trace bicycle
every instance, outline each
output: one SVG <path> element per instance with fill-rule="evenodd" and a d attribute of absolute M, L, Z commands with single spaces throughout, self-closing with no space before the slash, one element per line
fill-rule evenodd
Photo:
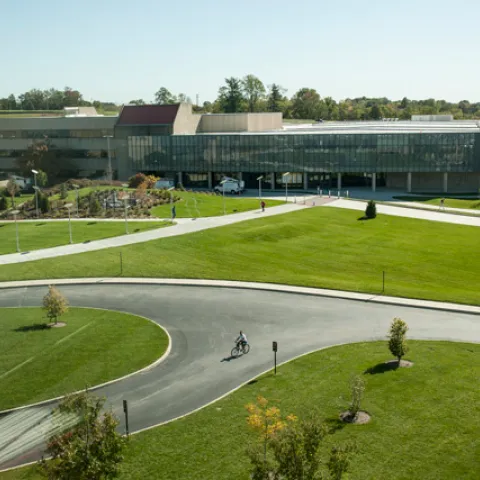
<path fill-rule="evenodd" d="M 250 345 L 247 343 L 243 344 L 237 345 L 232 349 L 231 354 L 232 357 L 237 357 L 244 354 L 248 354 L 250 350 Z"/>

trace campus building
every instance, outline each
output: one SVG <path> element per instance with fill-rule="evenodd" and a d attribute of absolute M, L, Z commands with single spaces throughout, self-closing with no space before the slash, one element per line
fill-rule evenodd
<path fill-rule="evenodd" d="M 282 173 L 289 172 L 288 181 L 290 187 L 300 189 L 365 187 L 375 189 L 384 186 L 408 192 L 478 192 L 480 188 L 480 123 L 476 121 L 455 121 L 450 118 L 427 117 L 410 121 L 334 122 L 303 125 L 285 125 L 279 113 L 194 114 L 189 104 L 171 105 L 124 106 L 118 117 L 105 117 L 79 113 L 51 118 L 0 118 L 0 172 L 14 172 L 17 158 L 34 142 L 49 141 L 49 149 L 56 150 L 65 163 L 65 176 L 88 176 L 94 178 L 104 176 L 111 164 L 115 178 L 123 180 L 140 171 L 171 178 L 187 187 L 211 188 L 225 175 L 244 180 L 247 188 L 258 187 L 257 177 L 263 175 L 263 188 L 284 188 Z"/>

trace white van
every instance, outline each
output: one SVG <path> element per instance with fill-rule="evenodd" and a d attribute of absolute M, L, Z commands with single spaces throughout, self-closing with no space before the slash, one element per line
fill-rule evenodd
<path fill-rule="evenodd" d="M 245 182 L 233 179 L 227 179 L 223 184 L 219 184 L 214 187 L 214 191 L 218 193 L 226 193 L 237 194 L 243 192 L 245 187 Z"/>

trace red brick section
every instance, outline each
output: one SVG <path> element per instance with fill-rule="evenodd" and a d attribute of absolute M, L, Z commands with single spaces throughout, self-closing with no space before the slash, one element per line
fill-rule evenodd
<path fill-rule="evenodd" d="M 174 104 L 170 105 L 144 105 L 138 106 L 134 105 L 130 106 L 124 106 L 120 114 L 117 125 L 172 125 L 175 120 L 179 106 L 178 104 Z"/>

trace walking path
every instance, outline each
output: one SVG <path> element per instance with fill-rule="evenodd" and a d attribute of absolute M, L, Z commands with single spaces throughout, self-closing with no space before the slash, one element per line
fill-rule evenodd
<path fill-rule="evenodd" d="M 480 218 L 454 214 L 438 211 L 438 207 L 433 211 L 422 210 L 415 208 L 398 207 L 391 205 L 377 204 L 377 213 L 403 217 L 442 222 L 451 223 L 459 225 L 464 225 L 480 227 Z M 324 205 L 328 207 L 332 207 L 365 211 L 366 205 L 364 201 L 342 199 L 338 199 Z M 406 203 L 407 207 L 409 205 L 407 201 Z"/>
<path fill-rule="evenodd" d="M 264 212 L 257 210 L 222 216 L 214 217 L 207 217 L 195 219 L 178 219 L 176 224 L 172 226 L 133 234 L 92 241 L 88 243 L 73 244 L 21 253 L 8 254 L 0 256 L 0 265 L 29 262 L 35 260 L 50 258 L 73 254 L 95 251 L 109 248 L 122 246 L 191 233 L 217 227 L 224 226 L 247 220 L 266 217 L 298 211 L 309 207 L 301 204 L 294 204 L 290 203 L 283 205 L 267 208 Z"/>
<path fill-rule="evenodd" d="M 476 215 L 480 216 L 480 210 L 470 209 L 466 209 L 450 207 L 445 207 L 440 210 L 439 206 L 424 203 L 416 202 L 405 202 L 401 201 L 399 202 L 395 202 L 395 205 L 401 205 L 402 207 L 413 208 L 420 208 L 428 210 L 444 212 L 448 213 L 449 212 L 453 212 L 465 215 Z"/>

